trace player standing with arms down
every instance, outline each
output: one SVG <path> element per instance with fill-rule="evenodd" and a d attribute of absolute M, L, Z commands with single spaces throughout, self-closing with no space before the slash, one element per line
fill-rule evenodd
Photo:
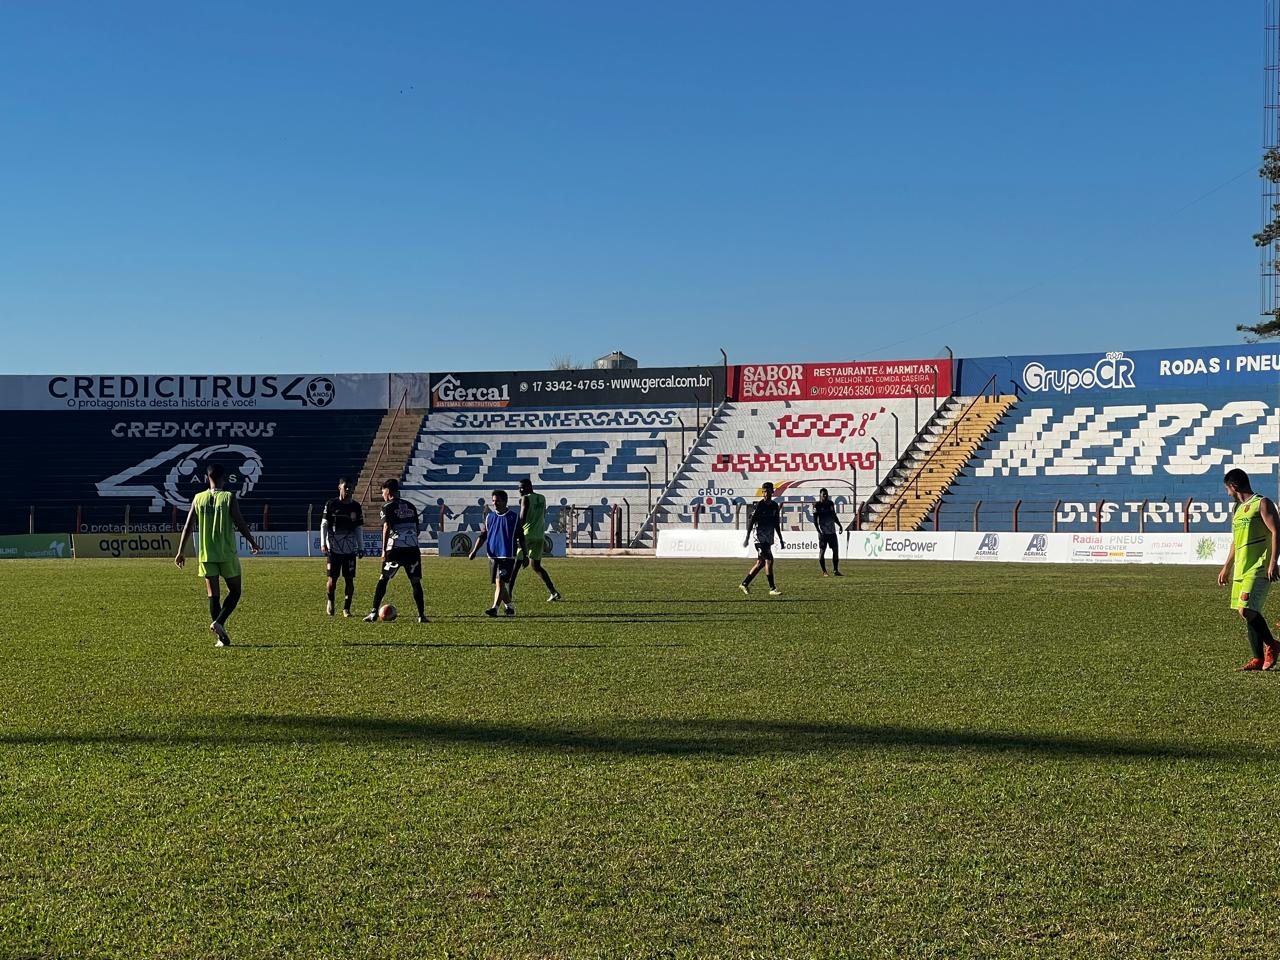
<path fill-rule="evenodd" d="M 819 564 L 823 577 L 827 576 L 825 556 L 826 550 L 830 548 L 832 555 L 833 574 L 838 577 L 842 576 L 839 570 L 839 553 L 837 530 L 844 533 L 844 526 L 837 516 L 834 503 L 830 498 L 827 488 L 820 488 L 818 500 L 814 504 L 812 510 L 813 522 L 819 537 Z"/>
<path fill-rule="evenodd" d="M 339 574 L 343 577 L 345 586 L 343 616 L 350 617 L 353 598 L 357 558 L 363 551 L 363 513 L 361 504 L 352 498 L 349 479 L 341 478 L 338 482 L 338 497 L 328 500 L 324 507 L 320 528 L 321 551 L 326 555 L 327 595 L 326 612 L 331 618 L 335 613 L 335 592 Z"/>
<path fill-rule="evenodd" d="M 244 537 L 254 554 L 259 554 L 260 550 L 232 492 L 222 489 L 226 471 L 222 465 L 214 463 L 208 466 L 206 475 L 209 488 L 194 497 L 180 537 L 175 563 L 180 570 L 185 566 L 185 550 L 194 528 L 198 525 L 198 573 L 205 579 L 211 618 L 210 630 L 216 635 L 215 647 L 227 647 L 232 644 L 225 625 L 241 598 L 241 570 L 235 536 L 237 530 Z M 226 580 L 227 596 L 225 604 L 220 600 L 220 578 Z"/>
<path fill-rule="evenodd" d="M 490 571 L 494 589 L 493 606 L 485 610 L 486 616 L 495 617 L 500 606 L 504 606 L 506 616 L 511 616 L 515 613 L 509 587 L 514 577 L 516 552 L 525 546 L 518 514 L 507 507 L 508 499 L 506 491 L 495 489 L 492 493 L 492 509 L 485 518 L 468 558 L 474 559 L 483 541 L 490 560 Z"/>
<path fill-rule="evenodd" d="M 380 608 L 389 582 L 403 566 L 410 581 L 418 613 L 418 622 L 424 624 L 428 622 L 425 612 L 422 584 L 421 553 L 419 537 L 420 527 L 418 511 L 412 503 L 399 497 L 399 481 L 393 478 L 384 481 L 381 489 L 384 502 L 381 512 L 382 526 L 382 571 L 376 586 L 371 613 L 364 618 L 364 622 L 377 622 Z"/>
<path fill-rule="evenodd" d="M 1217 579 L 1220 587 L 1232 583 L 1231 607 L 1239 611 L 1247 625 L 1252 658 L 1238 669 L 1243 671 L 1270 670 L 1275 666 L 1280 649 L 1265 620 L 1262 609 L 1270 584 L 1277 579 L 1278 535 L 1280 528 L 1275 507 L 1272 501 L 1253 492 L 1248 474 L 1238 468 L 1226 472 L 1224 483 L 1227 493 L 1236 504 L 1232 521 L 1233 544 Z"/>
<path fill-rule="evenodd" d="M 740 585 L 743 594 L 749 594 L 751 582 L 763 568 L 766 573 L 771 596 L 781 595 L 781 591 L 777 589 L 774 578 L 774 561 L 772 546 L 776 535 L 779 548 L 785 549 L 780 525 L 781 512 L 779 504 L 773 499 L 773 484 L 765 481 L 762 485 L 763 498 L 754 505 L 744 540 L 744 548 L 749 542 L 754 528 L 758 559 Z"/>
<path fill-rule="evenodd" d="M 519 521 L 523 535 L 524 547 L 520 554 L 509 588 L 513 598 L 515 583 L 521 566 L 531 566 L 543 581 L 549 592 L 548 602 L 560 601 L 562 597 L 555 587 L 549 575 L 542 566 L 541 561 L 545 543 L 545 523 L 546 501 L 544 496 L 535 492 L 531 480 L 523 479 L 519 484 L 521 499 Z"/>

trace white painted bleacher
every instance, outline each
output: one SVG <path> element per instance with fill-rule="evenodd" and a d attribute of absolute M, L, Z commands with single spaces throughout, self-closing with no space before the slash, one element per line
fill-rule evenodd
<path fill-rule="evenodd" d="M 404 473 L 403 491 L 421 508 L 430 543 L 435 541 L 442 524 L 445 531 L 478 530 L 493 489 L 506 489 L 514 504 L 520 479 L 529 478 L 548 501 L 548 529 L 574 533 L 578 547 L 606 546 L 613 505 L 628 507 L 633 531 L 639 528 L 697 436 L 697 417 L 707 415 L 706 407 L 660 406 L 530 410 L 495 409 L 433 412 L 426 417 Z"/>
<path fill-rule="evenodd" d="M 661 528 L 692 525 L 699 506 L 698 525 L 734 523 L 740 505 L 757 500 L 763 482 L 773 481 L 789 527 L 806 528 L 810 520 L 808 505 L 825 485 L 845 522 L 852 522 L 856 502 L 865 501 L 933 414 L 933 398 L 907 399 L 792 401 L 745 401 L 725 404 L 664 498 L 657 518 Z"/>

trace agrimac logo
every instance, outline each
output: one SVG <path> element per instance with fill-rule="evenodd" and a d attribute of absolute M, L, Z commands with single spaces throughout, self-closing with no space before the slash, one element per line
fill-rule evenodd
<path fill-rule="evenodd" d="M 1048 543 L 1046 534 L 1036 534 L 1030 540 L 1024 554 L 1024 559 L 1047 559 L 1047 545 Z"/>
<path fill-rule="evenodd" d="M 977 557 L 995 558 L 999 552 L 1000 538 L 998 534 L 992 533 L 986 533 L 984 536 L 976 552 Z"/>
<path fill-rule="evenodd" d="M 1132 389 L 1135 385 L 1133 378 L 1136 363 L 1121 352 L 1110 352 L 1091 367 L 1078 368 L 1049 369 L 1039 362 L 1031 362 L 1024 367 L 1022 378 L 1024 388 L 1030 392 L 1056 392 L 1068 394 L 1078 389 Z"/>

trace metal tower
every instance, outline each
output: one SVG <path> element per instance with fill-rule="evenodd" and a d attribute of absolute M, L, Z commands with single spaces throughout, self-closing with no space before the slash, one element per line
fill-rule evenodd
<path fill-rule="evenodd" d="M 1264 153 L 1280 149 L 1280 0 L 1264 0 L 1265 8 L 1264 130 L 1263 135 Z M 1276 237 L 1260 248 L 1261 310 L 1262 315 L 1280 316 L 1276 311 L 1280 309 L 1280 237 Z M 1262 177 L 1262 225 L 1264 229 L 1280 215 L 1280 183 Z"/>

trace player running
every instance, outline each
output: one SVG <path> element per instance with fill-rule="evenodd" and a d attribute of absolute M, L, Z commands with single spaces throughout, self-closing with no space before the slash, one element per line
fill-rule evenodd
<path fill-rule="evenodd" d="M 230 647 L 231 641 L 225 625 L 241 598 L 241 569 L 235 537 L 237 530 L 243 536 L 255 555 L 260 552 L 260 548 L 243 516 L 233 492 L 222 489 L 226 472 L 222 465 L 214 463 L 207 467 L 208 490 L 200 492 L 194 497 L 180 537 L 175 563 L 180 570 L 185 567 L 185 550 L 194 528 L 198 526 L 198 573 L 205 579 L 211 620 L 210 629 L 216 636 L 215 647 Z M 220 599 L 220 578 L 226 581 L 227 595 L 225 603 Z"/>
<path fill-rule="evenodd" d="M 487 616 L 496 617 L 500 606 L 504 607 L 505 615 L 512 616 L 515 612 L 509 587 L 514 577 L 516 550 L 525 548 L 523 532 L 517 512 L 508 508 L 508 496 L 504 490 L 494 490 L 491 497 L 492 509 L 486 516 L 468 558 L 474 559 L 483 541 L 490 560 L 490 573 L 494 588 L 493 605 L 484 611 Z"/>
<path fill-rule="evenodd" d="M 1220 587 L 1232 583 L 1231 608 L 1239 610 L 1247 626 L 1252 657 L 1239 671 L 1272 670 L 1280 653 L 1280 644 L 1274 639 L 1262 613 L 1262 608 L 1271 583 L 1277 579 L 1278 535 L 1280 528 L 1275 507 L 1272 501 L 1253 492 L 1248 474 L 1238 468 L 1226 472 L 1224 483 L 1227 493 L 1236 504 L 1232 521 L 1233 544 L 1217 579 Z"/>
<path fill-rule="evenodd" d="M 834 502 L 830 499 L 827 488 L 820 488 L 819 497 L 812 507 L 812 519 L 819 536 L 819 564 L 823 578 L 827 576 L 825 553 L 829 546 L 832 556 L 833 575 L 837 577 L 843 576 L 839 570 L 839 551 L 837 535 L 837 527 L 842 534 L 845 528 L 837 515 Z"/>
<path fill-rule="evenodd" d="M 521 566 L 530 566 L 540 576 L 549 592 L 548 602 L 560 601 L 562 597 L 555 587 L 549 575 L 540 564 L 545 544 L 545 527 L 546 501 L 544 496 L 535 492 L 531 480 L 524 479 L 519 482 L 521 501 L 519 520 L 523 535 L 524 549 L 518 554 L 516 568 L 513 572 L 509 589 L 513 599 L 515 583 Z"/>
<path fill-rule="evenodd" d="M 778 596 L 782 593 L 776 586 L 774 578 L 774 560 L 772 549 L 775 536 L 780 549 L 785 549 L 781 528 L 781 512 L 779 504 L 773 499 L 774 486 L 770 481 L 762 484 L 763 497 L 752 509 L 744 542 L 744 548 L 750 542 L 752 530 L 755 529 L 755 542 L 758 558 L 746 577 L 739 586 L 742 592 L 749 595 L 751 582 L 763 568 L 766 573 L 771 596 Z"/>
<path fill-rule="evenodd" d="M 335 594 L 338 577 L 344 578 L 344 599 L 343 616 L 349 618 L 353 599 L 357 557 L 363 554 L 363 513 L 361 504 L 352 498 L 350 482 L 346 477 L 338 480 L 338 497 L 328 500 L 324 506 L 320 528 L 320 546 L 326 557 L 327 595 L 326 612 L 331 618 L 335 613 Z"/>
<path fill-rule="evenodd" d="M 420 624 L 427 623 L 422 585 L 421 554 L 419 537 L 420 527 L 418 511 L 412 503 L 399 497 L 399 481 L 393 478 L 384 481 L 381 488 L 384 503 L 380 513 L 382 521 L 382 571 L 376 586 L 371 612 L 364 618 L 364 622 L 377 622 L 379 611 L 389 583 L 400 569 L 404 569 L 410 581 Z"/>

